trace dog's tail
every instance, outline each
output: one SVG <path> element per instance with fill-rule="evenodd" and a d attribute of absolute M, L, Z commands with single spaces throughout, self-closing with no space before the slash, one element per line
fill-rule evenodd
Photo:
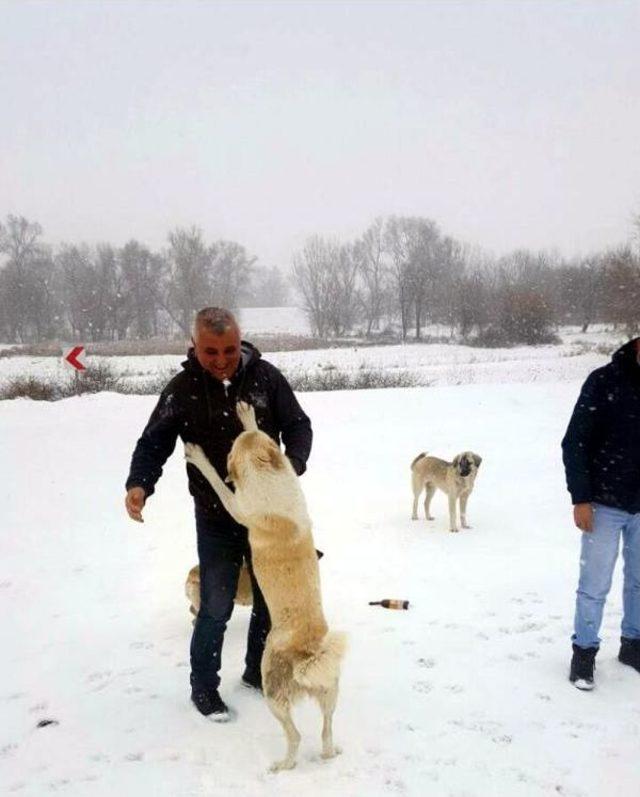
<path fill-rule="evenodd" d="M 426 456 L 427 452 L 422 452 L 413 460 L 411 464 L 411 468 L 422 458 Z"/>
<path fill-rule="evenodd" d="M 346 634 L 330 630 L 324 637 L 317 649 L 297 662 L 293 666 L 293 679 L 302 686 L 310 689 L 329 688 L 338 680 L 340 668 L 340 662 L 345 653 L 347 644 Z"/>

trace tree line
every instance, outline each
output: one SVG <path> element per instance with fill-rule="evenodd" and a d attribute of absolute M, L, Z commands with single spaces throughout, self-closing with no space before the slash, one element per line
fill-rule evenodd
<path fill-rule="evenodd" d="M 294 257 L 293 277 L 314 332 L 321 337 L 340 337 L 358 328 L 367 337 L 387 334 L 398 325 L 402 339 L 423 339 L 425 324 L 447 325 L 451 336 L 488 345 L 528 344 L 553 342 L 555 327 L 564 324 L 579 324 L 585 333 L 592 323 L 606 322 L 621 326 L 630 335 L 640 330 L 640 257 L 629 245 L 580 258 L 566 259 L 554 252 L 521 250 L 496 258 L 445 235 L 434 221 L 423 217 L 390 216 L 377 218 L 358 239 L 345 243 L 330 238 L 313 235 Z"/>
<path fill-rule="evenodd" d="M 497 258 L 444 234 L 436 222 L 426 217 L 389 216 L 376 218 L 358 238 L 344 243 L 326 236 L 311 236 L 294 256 L 290 280 L 306 312 L 314 335 L 325 340 L 355 334 L 372 338 L 424 339 L 427 324 L 446 325 L 452 338 L 487 345 L 553 342 L 555 329 L 561 324 L 579 324 L 585 332 L 593 322 L 607 322 L 633 335 L 640 329 L 640 256 L 630 245 L 568 260 L 551 251 L 518 250 Z M 203 306 L 280 306 L 288 302 L 288 283 L 277 268 L 261 268 L 240 243 L 223 240 L 207 242 L 198 228 L 177 228 L 169 233 L 165 249 L 155 252 L 135 239 L 118 248 L 111 245 L 64 244 L 54 248 L 45 242 L 40 224 L 10 214 L 0 226 L 0 340 L 23 343 L 71 337 L 89 342 L 189 335 L 193 313 Z"/>
<path fill-rule="evenodd" d="M 287 301 L 288 285 L 277 268 L 261 268 L 243 246 L 233 241 L 219 240 L 208 244 L 198 228 L 178 228 L 169 233 L 166 248 L 160 252 L 153 251 L 139 241 L 131 240 L 120 248 L 109 245 L 65 244 L 55 248 L 45 243 L 41 226 L 22 217 L 9 215 L 0 226 L 0 300 L 0 338 L 8 342 L 27 343 L 71 337 L 90 342 L 182 335 L 189 337 L 194 312 L 206 305 L 237 306 L 279 306 Z"/>

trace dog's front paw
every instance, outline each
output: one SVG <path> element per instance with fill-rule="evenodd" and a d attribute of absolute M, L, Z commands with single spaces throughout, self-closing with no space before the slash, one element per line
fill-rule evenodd
<path fill-rule="evenodd" d="M 197 466 L 207 461 L 205 453 L 199 445 L 191 442 L 186 442 L 184 445 L 184 452 L 186 461 L 196 466 Z"/>
<path fill-rule="evenodd" d="M 254 407 L 248 403 L 240 400 L 236 405 L 236 413 L 245 430 L 253 430 L 257 428 L 255 413 Z"/>

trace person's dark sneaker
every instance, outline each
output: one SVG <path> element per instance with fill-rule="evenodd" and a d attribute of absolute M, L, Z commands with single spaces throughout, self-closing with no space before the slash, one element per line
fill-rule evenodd
<path fill-rule="evenodd" d="M 573 654 L 571 663 L 569 680 L 573 683 L 576 688 L 586 691 L 592 690 L 595 686 L 594 678 L 595 660 L 598 648 L 581 648 L 573 643 Z"/>
<path fill-rule="evenodd" d="M 243 686 L 262 692 L 262 680 L 260 672 L 246 668 L 241 678 L 241 682 Z"/>
<path fill-rule="evenodd" d="M 628 665 L 640 672 L 640 639 L 634 639 L 623 637 L 621 637 L 621 645 L 618 658 L 621 663 Z"/>
<path fill-rule="evenodd" d="M 226 722 L 229 718 L 229 711 L 227 706 L 221 698 L 217 689 L 193 686 L 191 694 L 191 699 L 199 712 L 204 716 L 215 722 Z"/>

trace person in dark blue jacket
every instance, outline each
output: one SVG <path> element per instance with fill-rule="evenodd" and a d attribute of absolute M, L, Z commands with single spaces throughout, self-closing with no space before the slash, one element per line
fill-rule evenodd
<path fill-rule="evenodd" d="M 135 448 L 126 485 L 125 508 L 132 519 L 142 523 L 142 510 L 162 473 L 163 465 L 174 450 L 177 440 L 199 444 L 222 477 L 227 476 L 227 456 L 234 440 L 243 430 L 235 410 L 236 402 L 243 399 L 255 407 L 257 425 L 278 443 L 282 442 L 297 475 L 304 473 L 312 442 L 311 422 L 300 406 L 287 380 L 277 368 L 263 359 L 256 348 L 242 340 L 237 322 L 229 311 L 221 308 L 205 308 L 196 315 L 191 347 L 182 370 L 165 387 Z M 225 510 L 216 494 L 197 468 L 186 464 L 189 488 L 194 499 L 200 576 L 201 606 L 195 621 L 190 649 L 191 667 L 191 699 L 200 713 L 217 721 L 228 720 L 228 709 L 219 694 L 221 654 L 225 629 L 232 612 L 242 562 L 247 561 L 254 598 L 248 635 L 243 684 L 261 690 L 260 663 L 270 625 L 267 608 L 252 570 L 247 529 L 235 522 Z"/>
<path fill-rule="evenodd" d="M 599 634 L 605 601 L 610 589 L 621 536 L 623 541 L 624 572 L 622 634 L 618 660 L 640 672 L 640 338 L 636 338 L 621 347 L 613 356 L 611 363 L 592 372 L 584 383 L 562 444 L 567 486 L 572 499 L 575 525 L 582 531 L 579 584 L 577 591 L 570 679 L 577 688 L 589 690 L 594 687 L 595 658 L 600 644 Z"/>

